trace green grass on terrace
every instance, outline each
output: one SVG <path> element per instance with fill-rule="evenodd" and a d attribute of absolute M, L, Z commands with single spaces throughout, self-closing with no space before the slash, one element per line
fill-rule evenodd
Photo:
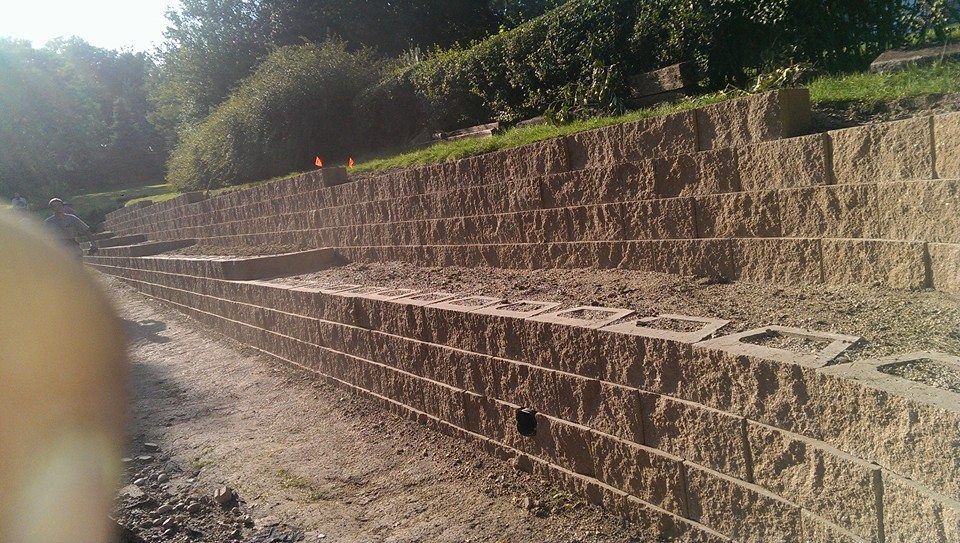
<path fill-rule="evenodd" d="M 960 62 L 940 62 L 927 66 L 915 66 L 902 71 L 886 73 L 857 73 L 827 76 L 817 79 L 809 85 L 812 103 L 835 104 L 860 103 L 870 105 L 882 102 L 925 95 L 953 93 L 960 92 Z"/>
<path fill-rule="evenodd" d="M 356 172 L 368 172 L 438 163 L 499 150 L 519 147 L 539 141 L 610 125 L 670 114 L 723 101 L 730 97 L 720 93 L 712 93 L 671 104 L 628 112 L 622 116 L 598 117 L 559 126 L 547 125 L 513 128 L 495 136 L 476 139 L 466 139 L 448 142 L 440 142 L 421 148 L 386 157 L 368 159 L 361 162 L 356 168 Z"/>

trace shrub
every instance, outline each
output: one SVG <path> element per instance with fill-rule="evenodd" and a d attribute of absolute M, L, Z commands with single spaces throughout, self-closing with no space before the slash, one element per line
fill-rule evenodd
<path fill-rule="evenodd" d="M 317 154 L 328 160 L 345 160 L 346 156 L 357 151 L 358 138 L 351 115 L 353 100 L 360 91 L 375 82 L 381 76 L 381 64 L 368 52 L 348 52 L 341 41 L 328 41 L 324 43 L 282 47 L 272 52 L 251 76 L 241 82 L 228 98 L 201 123 L 183 133 L 168 162 L 168 181 L 180 189 L 211 188 L 257 180 L 307 168 Z"/>
<path fill-rule="evenodd" d="M 556 112 L 611 113 L 626 96 L 625 76 L 682 61 L 696 61 L 707 88 L 718 89 L 728 84 L 743 85 L 751 75 L 796 62 L 809 62 L 826 72 L 862 68 L 883 49 L 909 42 L 918 35 L 940 35 L 947 24 L 956 19 L 955 0 L 644 0 L 570 0 L 561 6 L 514 29 L 493 36 L 470 47 L 437 53 L 423 61 L 395 71 L 358 101 L 359 117 L 370 118 L 392 111 L 397 118 L 383 134 L 387 145 L 401 144 L 426 131 L 455 128 L 495 120 L 510 122 L 541 114 L 549 108 Z M 609 89 L 596 89 L 598 79 L 608 82 Z M 583 107 L 585 101 L 598 101 L 602 107 Z"/>

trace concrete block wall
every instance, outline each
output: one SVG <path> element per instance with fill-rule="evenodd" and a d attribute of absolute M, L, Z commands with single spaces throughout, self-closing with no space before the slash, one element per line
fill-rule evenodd
<path fill-rule="evenodd" d="M 415 302 L 417 293 L 335 286 L 298 287 L 256 279 L 276 272 L 266 260 L 247 268 L 246 281 L 223 280 L 223 268 L 231 259 L 205 259 L 220 266 L 200 265 L 202 259 L 94 257 L 89 264 L 263 352 L 381 402 L 385 407 L 467 440 L 628 517 L 663 538 L 691 541 L 821 542 L 951 542 L 960 534 L 960 472 L 955 468 L 960 440 L 960 395 L 879 372 L 877 367 L 897 360 L 831 364 L 734 341 L 729 337 L 681 339 L 636 325 L 636 319 L 617 311 L 599 328 L 585 320 L 578 325 L 541 314 L 459 305 L 451 300 Z M 536 409 L 536 436 L 520 436 L 515 421 L 519 407 Z"/>
<path fill-rule="evenodd" d="M 423 168 L 400 171 L 334 187 L 323 187 L 316 173 L 153 214 L 127 232 L 144 232 L 152 239 L 197 239 L 201 246 L 281 245 L 303 249 L 332 246 L 349 259 L 400 259 L 427 264 L 490 265 L 510 268 L 592 266 L 629 268 L 789 283 L 864 283 L 911 289 L 931 287 L 955 291 L 960 280 L 955 271 L 958 219 L 952 210 L 957 201 L 956 160 L 960 113 L 932 116 L 783 139 L 807 128 L 808 104 L 804 93 L 782 91 L 664 117 L 598 129 L 525 147 Z M 665 248 L 671 258 L 667 262 L 650 255 Z"/>

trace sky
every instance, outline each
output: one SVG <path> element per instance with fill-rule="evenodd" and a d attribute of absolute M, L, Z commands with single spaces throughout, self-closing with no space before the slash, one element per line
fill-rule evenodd
<path fill-rule="evenodd" d="M 166 25 L 165 13 L 168 8 L 177 4 L 177 0 L 0 0 L 0 36 L 29 40 L 36 47 L 41 47 L 51 38 L 77 36 L 96 46 L 109 49 L 131 49 L 135 51 L 150 51 L 162 41 L 162 33 Z"/>

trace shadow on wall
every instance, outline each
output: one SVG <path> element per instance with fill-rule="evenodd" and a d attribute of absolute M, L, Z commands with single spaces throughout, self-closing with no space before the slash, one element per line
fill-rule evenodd
<path fill-rule="evenodd" d="M 152 343 L 166 343 L 170 341 L 170 337 L 159 335 L 159 333 L 164 331 L 167 327 L 166 323 L 153 319 L 138 321 L 134 321 L 122 318 L 127 336 L 132 343 L 141 340 L 145 340 Z"/>

